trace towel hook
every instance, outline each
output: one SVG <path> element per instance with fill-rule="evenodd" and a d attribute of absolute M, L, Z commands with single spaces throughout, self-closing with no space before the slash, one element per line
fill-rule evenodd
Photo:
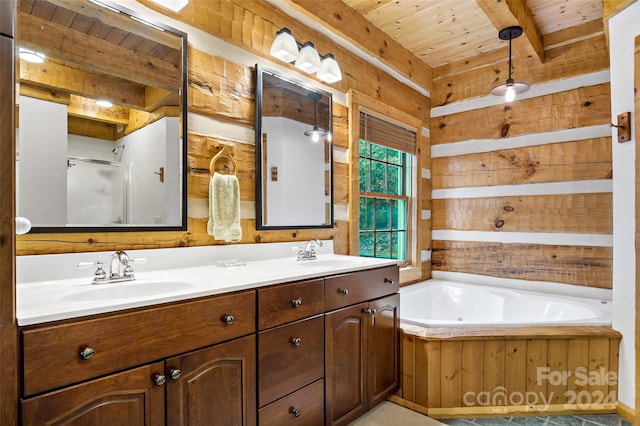
<path fill-rule="evenodd" d="M 233 169 L 233 175 L 237 175 L 238 167 L 237 162 L 231 153 L 230 146 L 226 144 L 222 144 L 222 148 L 218 152 L 218 153 L 214 155 L 210 162 L 209 169 L 212 176 L 215 172 L 215 166 L 218 160 L 223 158 L 228 160 L 232 163 Z"/>

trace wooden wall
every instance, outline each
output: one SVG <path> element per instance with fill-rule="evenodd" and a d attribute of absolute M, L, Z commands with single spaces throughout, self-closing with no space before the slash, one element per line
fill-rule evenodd
<path fill-rule="evenodd" d="M 559 47 L 546 50 L 544 64 L 537 60 L 514 58 L 513 79 L 532 83 L 532 90 L 509 104 L 487 95 L 492 87 L 505 82 L 507 71 L 506 58 L 482 57 L 434 69 L 434 86 L 431 128 L 432 158 L 431 162 L 432 190 L 432 267 L 434 271 L 471 273 L 497 277 L 556 282 L 601 288 L 612 288 L 612 174 L 608 56 L 604 33 L 598 33 L 594 37 L 580 41 L 564 40 Z M 549 34 L 550 39 L 558 39 L 563 34 Z"/>
<path fill-rule="evenodd" d="M 214 53 L 206 41 L 199 36 L 190 41 L 188 53 L 188 108 L 190 115 L 188 130 L 188 167 L 194 169 L 207 169 L 210 159 L 223 144 L 231 144 L 239 166 L 243 236 L 240 243 L 252 243 L 306 240 L 312 238 L 333 239 L 336 253 L 348 253 L 348 240 L 351 227 L 347 215 L 337 215 L 333 229 L 307 230 L 257 231 L 255 225 L 255 152 L 253 131 L 255 94 L 253 66 L 241 63 L 225 52 Z M 320 52 L 332 52 L 340 64 L 344 80 L 330 86 L 340 92 L 345 93 L 351 88 L 415 117 L 428 129 L 430 100 L 426 97 L 370 64 L 355 56 L 323 35 L 292 19 L 263 1 L 192 2 L 178 13 L 172 13 L 147 0 L 141 0 L 144 5 L 162 12 L 213 36 L 210 41 L 213 46 L 218 39 L 233 44 L 234 48 L 271 60 L 268 52 L 276 31 L 282 27 L 289 27 L 299 39 L 312 40 Z M 189 206 L 187 232 L 48 234 L 33 234 L 18 237 L 17 255 L 125 249 L 225 244 L 206 234 L 208 186 L 208 174 L 191 170 L 187 175 Z M 349 146 L 348 105 L 333 102 L 333 142 L 336 149 L 345 151 Z M 337 161 L 334 165 L 334 202 L 339 210 L 347 211 L 349 200 L 349 163 Z M 290 64 L 291 77 L 298 78 L 297 70 Z M 428 153 L 430 147 L 426 146 L 421 151 Z"/>

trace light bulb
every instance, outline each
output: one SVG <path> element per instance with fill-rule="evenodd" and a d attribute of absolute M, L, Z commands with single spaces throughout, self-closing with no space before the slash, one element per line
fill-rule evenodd
<path fill-rule="evenodd" d="M 319 140 L 319 132 L 313 132 L 311 137 L 313 142 L 318 142 Z"/>
<path fill-rule="evenodd" d="M 506 102 L 510 102 L 514 101 L 516 96 L 516 92 L 514 86 L 512 85 L 508 85 L 505 94 L 505 100 Z"/>

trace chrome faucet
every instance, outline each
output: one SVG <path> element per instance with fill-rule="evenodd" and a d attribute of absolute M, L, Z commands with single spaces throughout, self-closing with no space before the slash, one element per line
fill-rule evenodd
<path fill-rule="evenodd" d="M 314 246 L 318 247 L 322 247 L 323 243 L 317 239 L 312 239 L 304 244 L 303 248 L 300 248 L 298 252 L 298 260 L 300 261 L 309 260 L 313 260 L 317 259 L 316 253 L 314 249 Z"/>
<path fill-rule="evenodd" d="M 132 265 L 134 263 L 146 263 L 146 259 L 131 259 L 126 252 L 120 250 L 113 253 L 110 260 L 109 270 L 108 274 L 103 268 L 104 262 L 100 259 L 94 262 L 84 262 L 77 265 L 78 267 L 83 269 L 94 266 L 98 269 L 96 269 L 92 283 L 97 284 L 110 283 L 135 280 L 134 271 Z"/>

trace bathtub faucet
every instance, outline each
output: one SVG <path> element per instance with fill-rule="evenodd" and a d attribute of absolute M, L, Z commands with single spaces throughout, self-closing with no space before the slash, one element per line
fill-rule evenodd
<path fill-rule="evenodd" d="M 316 253 L 313 246 L 322 247 L 323 243 L 317 239 L 312 239 L 305 243 L 304 247 L 299 249 L 298 254 L 298 261 L 313 260 L 317 259 Z"/>

